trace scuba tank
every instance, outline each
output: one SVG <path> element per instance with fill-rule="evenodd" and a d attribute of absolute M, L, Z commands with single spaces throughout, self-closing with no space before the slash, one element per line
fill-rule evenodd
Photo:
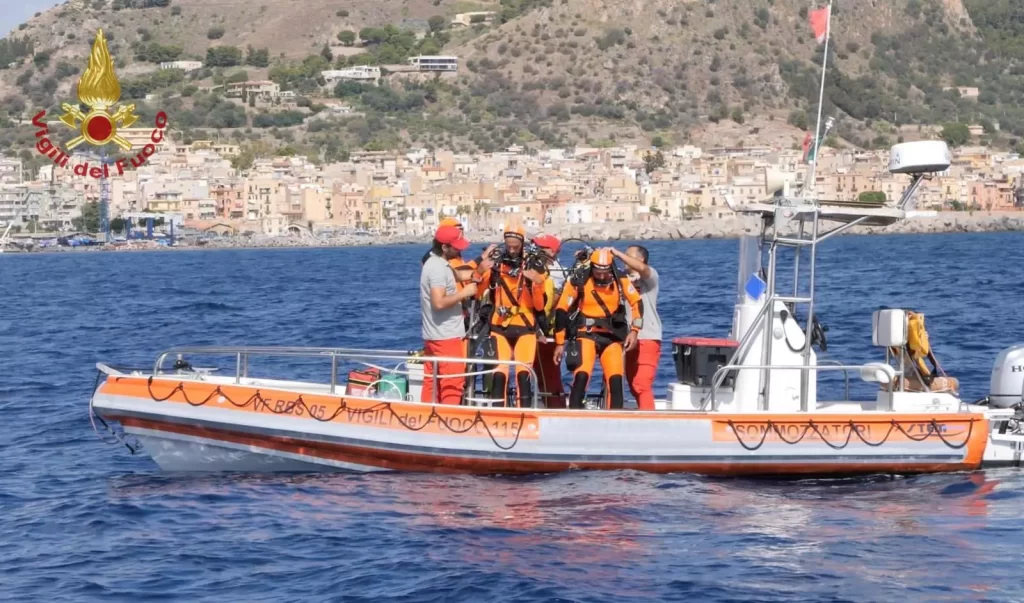
<path fill-rule="evenodd" d="M 486 360 L 493 361 L 498 359 L 496 340 L 488 335 L 481 344 L 479 357 Z M 482 374 L 482 391 L 490 393 L 493 390 L 494 372 L 498 365 L 490 364 L 480 365 L 482 371 L 490 371 Z"/>
<path fill-rule="evenodd" d="M 577 337 L 579 312 L 583 300 L 577 300 L 576 309 L 569 318 L 569 323 L 566 329 L 566 341 L 564 349 L 564 357 L 566 369 L 572 373 L 582 365 L 582 356 L 580 344 Z M 593 250 L 588 244 L 575 253 L 575 261 L 570 269 L 562 288 L 570 286 L 577 287 L 582 293 L 583 285 L 589 276 L 589 258 Z"/>
<path fill-rule="evenodd" d="M 497 359 L 496 341 L 490 336 L 491 322 L 494 311 L 494 285 L 493 278 L 488 291 L 483 300 L 476 302 L 477 306 L 474 327 L 470 336 L 471 353 L 473 357 L 492 361 Z M 493 386 L 493 372 L 485 372 L 481 377 L 481 391 L 490 392 Z M 475 365 L 474 371 L 493 371 L 497 365 L 487 364 Z M 476 395 L 475 385 L 476 376 L 472 376 L 473 386 L 470 390 L 469 395 Z"/>

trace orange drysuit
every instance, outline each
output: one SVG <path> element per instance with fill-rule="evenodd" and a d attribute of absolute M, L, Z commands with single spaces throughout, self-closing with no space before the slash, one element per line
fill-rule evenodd
<path fill-rule="evenodd" d="M 543 286 L 532 282 L 519 270 L 513 275 L 509 266 L 503 265 L 488 272 L 478 290 L 478 297 L 490 294 L 493 306 L 490 324 L 491 342 L 497 360 L 508 361 L 513 360 L 525 366 L 517 366 L 515 370 L 519 407 L 532 405 L 533 391 L 528 367 L 534 364 L 537 348 L 537 313 L 543 311 L 545 299 Z M 496 366 L 491 395 L 506 401 L 508 395 L 509 365 Z"/>
<path fill-rule="evenodd" d="M 569 399 L 569 408 L 584 408 L 583 403 L 595 361 L 599 356 L 608 394 L 606 404 L 613 409 L 622 409 L 624 404 L 623 377 L 623 342 L 630 331 L 639 332 L 643 313 L 641 297 L 627 278 L 619 278 L 606 285 L 598 285 L 591 276 L 581 287 L 570 282 L 565 285 L 556 310 L 556 344 L 565 345 L 568 330 L 574 329 L 580 349 L 581 359 L 580 365 L 573 371 L 574 377 Z M 630 308 L 635 321 L 631 324 L 626 322 L 623 299 Z"/>

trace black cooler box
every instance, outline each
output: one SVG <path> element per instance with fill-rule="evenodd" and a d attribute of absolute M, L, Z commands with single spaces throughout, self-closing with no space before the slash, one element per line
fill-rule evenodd
<path fill-rule="evenodd" d="M 692 337 L 673 338 L 673 357 L 676 370 L 677 379 L 680 383 L 702 387 L 710 387 L 716 371 L 723 366 L 729 365 L 738 346 L 738 342 L 734 340 Z M 723 387 L 733 387 L 736 372 L 730 372 L 722 383 Z"/>

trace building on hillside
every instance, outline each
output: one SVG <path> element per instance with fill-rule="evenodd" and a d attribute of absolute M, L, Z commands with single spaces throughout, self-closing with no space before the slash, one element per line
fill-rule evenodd
<path fill-rule="evenodd" d="M 371 83 L 377 86 L 382 75 L 379 66 L 356 66 L 343 69 L 322 71 L 321 74 L 328 86 L 334 86 L 339 82 L 344 80 L 362 83 Z"/>
<path fill-rule="evenodd" d="M 160 70 L 178 69 L 187 73 L 193 71 L 199 70 L 203 67 L 203 63 L 200 61 L 193 61 L 184 60 L 180 61 L 172 61 L 160 63 Z"/>
<path fill-rule="evenodd" d="M 217 216 L 222 218 L 239 220 L 246 218 L 246 213 L 248 196 L 244 182 L 218 182 L 210 185 L 210 194 L 214 201 Z"/>
<path fill-rule="evenodd" d="M 165 135 L 159 143 L 152 143 L 153 127 L 145 127 L 119 128 L 116 132 L 133 146 L 128 153 L 133 156 L 143 149 L 148 144 L 154 144 L 157 153 L 167 150 L 170 145 L 169 141 Z"/>
<path fill-rule="evenodd" d="M 324 104 L 330 113 L 336 115 L 352 115 L 354 112 L 353 108 L 349 105 L 346 104 L 329 102 Z"/>
<path fill-rule="evenodd" d="M 24 181 L 23 172 L 22 161 L 17 158 L 0 157 L 0 184 L 20 184 Z"/>
<path fill-rule="evenodd" d="M 943 88 L 943 91 L 947 91 L 955 89 L 957 90 L 961 98 L 968 99 L 977 99 L 980 95 L 980 91 L 978 87 L 963 87 L 965 86 L 955 87 L 948 86 Z"/>
<path fill-rule="evenodd" d="M 240 146 L 233 144 L 224 144 L 208 140 L 196 140 L 190 145 L 183 145 L 175 148 L 175 152 L 190 155 L 198 152 L 207 151 L 212 152 L 224 158 L 234 158 L 240 154 Z"/>
<path fill-rule="evenodd" d="M 17 226 L 27 223 L 37 218 L 39 212 L 37 199 L 33 199 L 30 191 L 27 186 L 2 186 L 0 190 L 0 226 L 5 227 L 12 223 Z"/>
<path fill-rule="evenodd" d="M 274 82 L 268 80 L 264 81 L 253 81 L 230 83 L 226 85 L 225 96 L 231 98 L 243 98 L 254 97 L 261 100 L 268 100 L 279 97 L 281 93 L 280 86 Z"/>
<path fill-rule="evenodd" d="M 495 11 L 475 11 L 456 14 L 451 21 L 452 27 L 470 27 L 477 24 L 488 25 L 492 23 L 496 15 Z"/>
<path fill-rule="evenodd" d="M 1003 180 L 1005 181 L 989 181 L 972 183 L 970 189 L 970 200 L 971 206 L 988 211 L 1006 211 L 1015 209 L 1016 203 L 1014 182 Z"/>
<path fill-rule="evenodd" d="M 408 59 L 409 64 L 415 67 L 420 71 L 445 71 L 454 72 L 458 70 L 458 58 L 454 56 L 416 56 Z"/>

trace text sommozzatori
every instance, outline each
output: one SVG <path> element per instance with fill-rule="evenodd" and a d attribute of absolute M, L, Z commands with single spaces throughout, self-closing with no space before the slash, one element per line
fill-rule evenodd
<path fill-rule="evenodd" d="M 150 141 L 135 156 L 127 158 L 118 158 L 111 164 L 103 164 L 90 167 L 88 162 L 76 164 L 72 167 L 74 174 L 80 176 L 87 176 L 97 179 L 107 178 L 111 175 L 109 168 L 113 164 L 117 175 L 123 175 L 127 169 L 139 168 L 147 162 L 149 157 L 155 153 L 156 149 L 155 145 L 163 141 L 168 121 L 166 113 L 162 111 L 155 116 L 154 127 L 150 136 Z M 42 155 L 51 159 L 55 165 L 66 168 L 72 156 L 48 138 L 49 132 L 48 125 L 43 120 L 46 114 L 45 109 L 33 117 L 32 124 L 38 128 L 36 135 L 37 141 L 35 148 Z"/>

